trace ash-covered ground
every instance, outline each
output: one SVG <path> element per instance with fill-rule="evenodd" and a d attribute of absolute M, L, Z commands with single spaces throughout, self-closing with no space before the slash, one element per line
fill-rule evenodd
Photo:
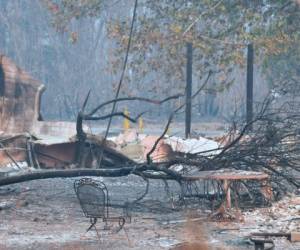
<path fill-rule="evenodd" d="M 174 182 L 169 182 L 169 194 L 167 195 L 163 181 L 151 180 L 148 195 L 138 204 L 131 209 L 132 221 L 125 224 L 126 233 L 122 230 L 116 234 L 113 229 L 117 228 L 117 223 L 112 223 L 112 230 L 103 230 L 103 223 L 97 224 L 100 234 L 100 240 L 94 230 L 86 233 L 89 223 L 89 219 L 85 218 L 73 189 L 74 178 L 62 179 L 56 179 L 38 180 L 4 187 L 0 187 L 0 249 L 144 249 L 191 249 L 184 246 L 193 246 L 197 249 L 254 249 L 247 236 L 252 232 L 290 230 L 300 230 L 300 206 L 300 197 L 294 196 L 288 197 L 269 208 L 254 209 L 242 212 L 238 221 L 232 222 L 212 222 L 207 219 L 210 211 L 204 202 L 200 201 L 186 206 L 178 206 L 177 202 L 180 191 L 179 186 Z M 118 178 L 100 178 L 107 185 L 112 202 L 129 202 L 135 199 L 145 191 L 146 184 L 141 178 L 133 176 Z M 300 244 L 291 243 L 284 239 L 280 239 L 276 241 L 276 249 L 300 249 Z M 112 208 L 111 212 L 117 214 L 122 212 Z"/>

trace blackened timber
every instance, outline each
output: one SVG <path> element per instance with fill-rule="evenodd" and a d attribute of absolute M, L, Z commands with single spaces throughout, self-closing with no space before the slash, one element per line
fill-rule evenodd
<path fill-rule="evenodd" d="M 187 58 L 186 77 L 186 100 L 185 119 L 185 136 L 186 138 L 190 137 L 191 129 L 191 114 L 192 90 L 192 66 L 193 48 L 192 43 L 187 43 Z"/>
<path fill-rule="evenodd" d="M 4 71 L 2 65 L 2 56 L 0 56 L 0 96 L 4 96 L 5 94 L 5 80 Z"/>

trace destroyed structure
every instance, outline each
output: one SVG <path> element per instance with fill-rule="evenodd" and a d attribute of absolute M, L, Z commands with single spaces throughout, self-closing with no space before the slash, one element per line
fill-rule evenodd
<path fill-rule="evenodd" d="M 0 162 L 0 166 L 4 166 L 8 164 L 18 168 L 24 163 L 28 166 L 36 168 L 66 168 L 70 167 L 77 162 L 78 158 L 76 156 L 79 147 L 76 135 L 76 124 L 71 122 L 57 121 L 43 121 L 40 111 L 42 93 L 46 87 L 17 66 L 6 56 L 0 54 L 0 113 L 1 117 L 0 122 L 0 135 L 1 141 Z M 100 136 L 89 136 L 89 140 L 96 148 L 100 146 L 105 149 L 104 155 L 109 154 L 108 158 L 104 158 L 104 164 L 122 163 L 130 160 L 113 149 L 103 144 Z M 93 157 L 89 151 L 84 155 L 80 166 L 91 167 L 93 163 Z"/>
<path fill-rule="evenodd" d="M 0 132 L 8 134 L 13 134 L 22 133 L 26 131 L 32 131 L 34 125 L 40 118 L 40 104 L 41 96 L 45 88 L 43 84 L 33 78 L 14 64 L 10 59 L 3 55 L 0 55 L 0 96 L 1 100 L 0 105 L 0 112 L 1 116 L 0 125 Z"/>

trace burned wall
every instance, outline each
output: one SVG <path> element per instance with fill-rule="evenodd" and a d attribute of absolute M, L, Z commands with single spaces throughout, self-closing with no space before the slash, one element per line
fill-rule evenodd
<path fill-rule="evenodd" d="M 40 100 L 44 87 L 41 83 L 34 79 L 27 73 L 22 70 L 18 67 L 8 58 L 6 56 L 0 55 L 0 130 L 8 134 L 30 131 L 34 122 L 38 120 L 40 113 Z"/>

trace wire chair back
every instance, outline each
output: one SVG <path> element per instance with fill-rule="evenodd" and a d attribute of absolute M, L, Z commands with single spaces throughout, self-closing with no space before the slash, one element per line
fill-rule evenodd
<path fill-rule="evenodd" d="M 84 213 L 87 218 L 102 218 L 104 219 L 108 218 L 108 191 L 104 183 L 100 181 L 94 180 L 90 178 L 83 178 L 74 182 L 74 188 L 81 207 Z"/>

